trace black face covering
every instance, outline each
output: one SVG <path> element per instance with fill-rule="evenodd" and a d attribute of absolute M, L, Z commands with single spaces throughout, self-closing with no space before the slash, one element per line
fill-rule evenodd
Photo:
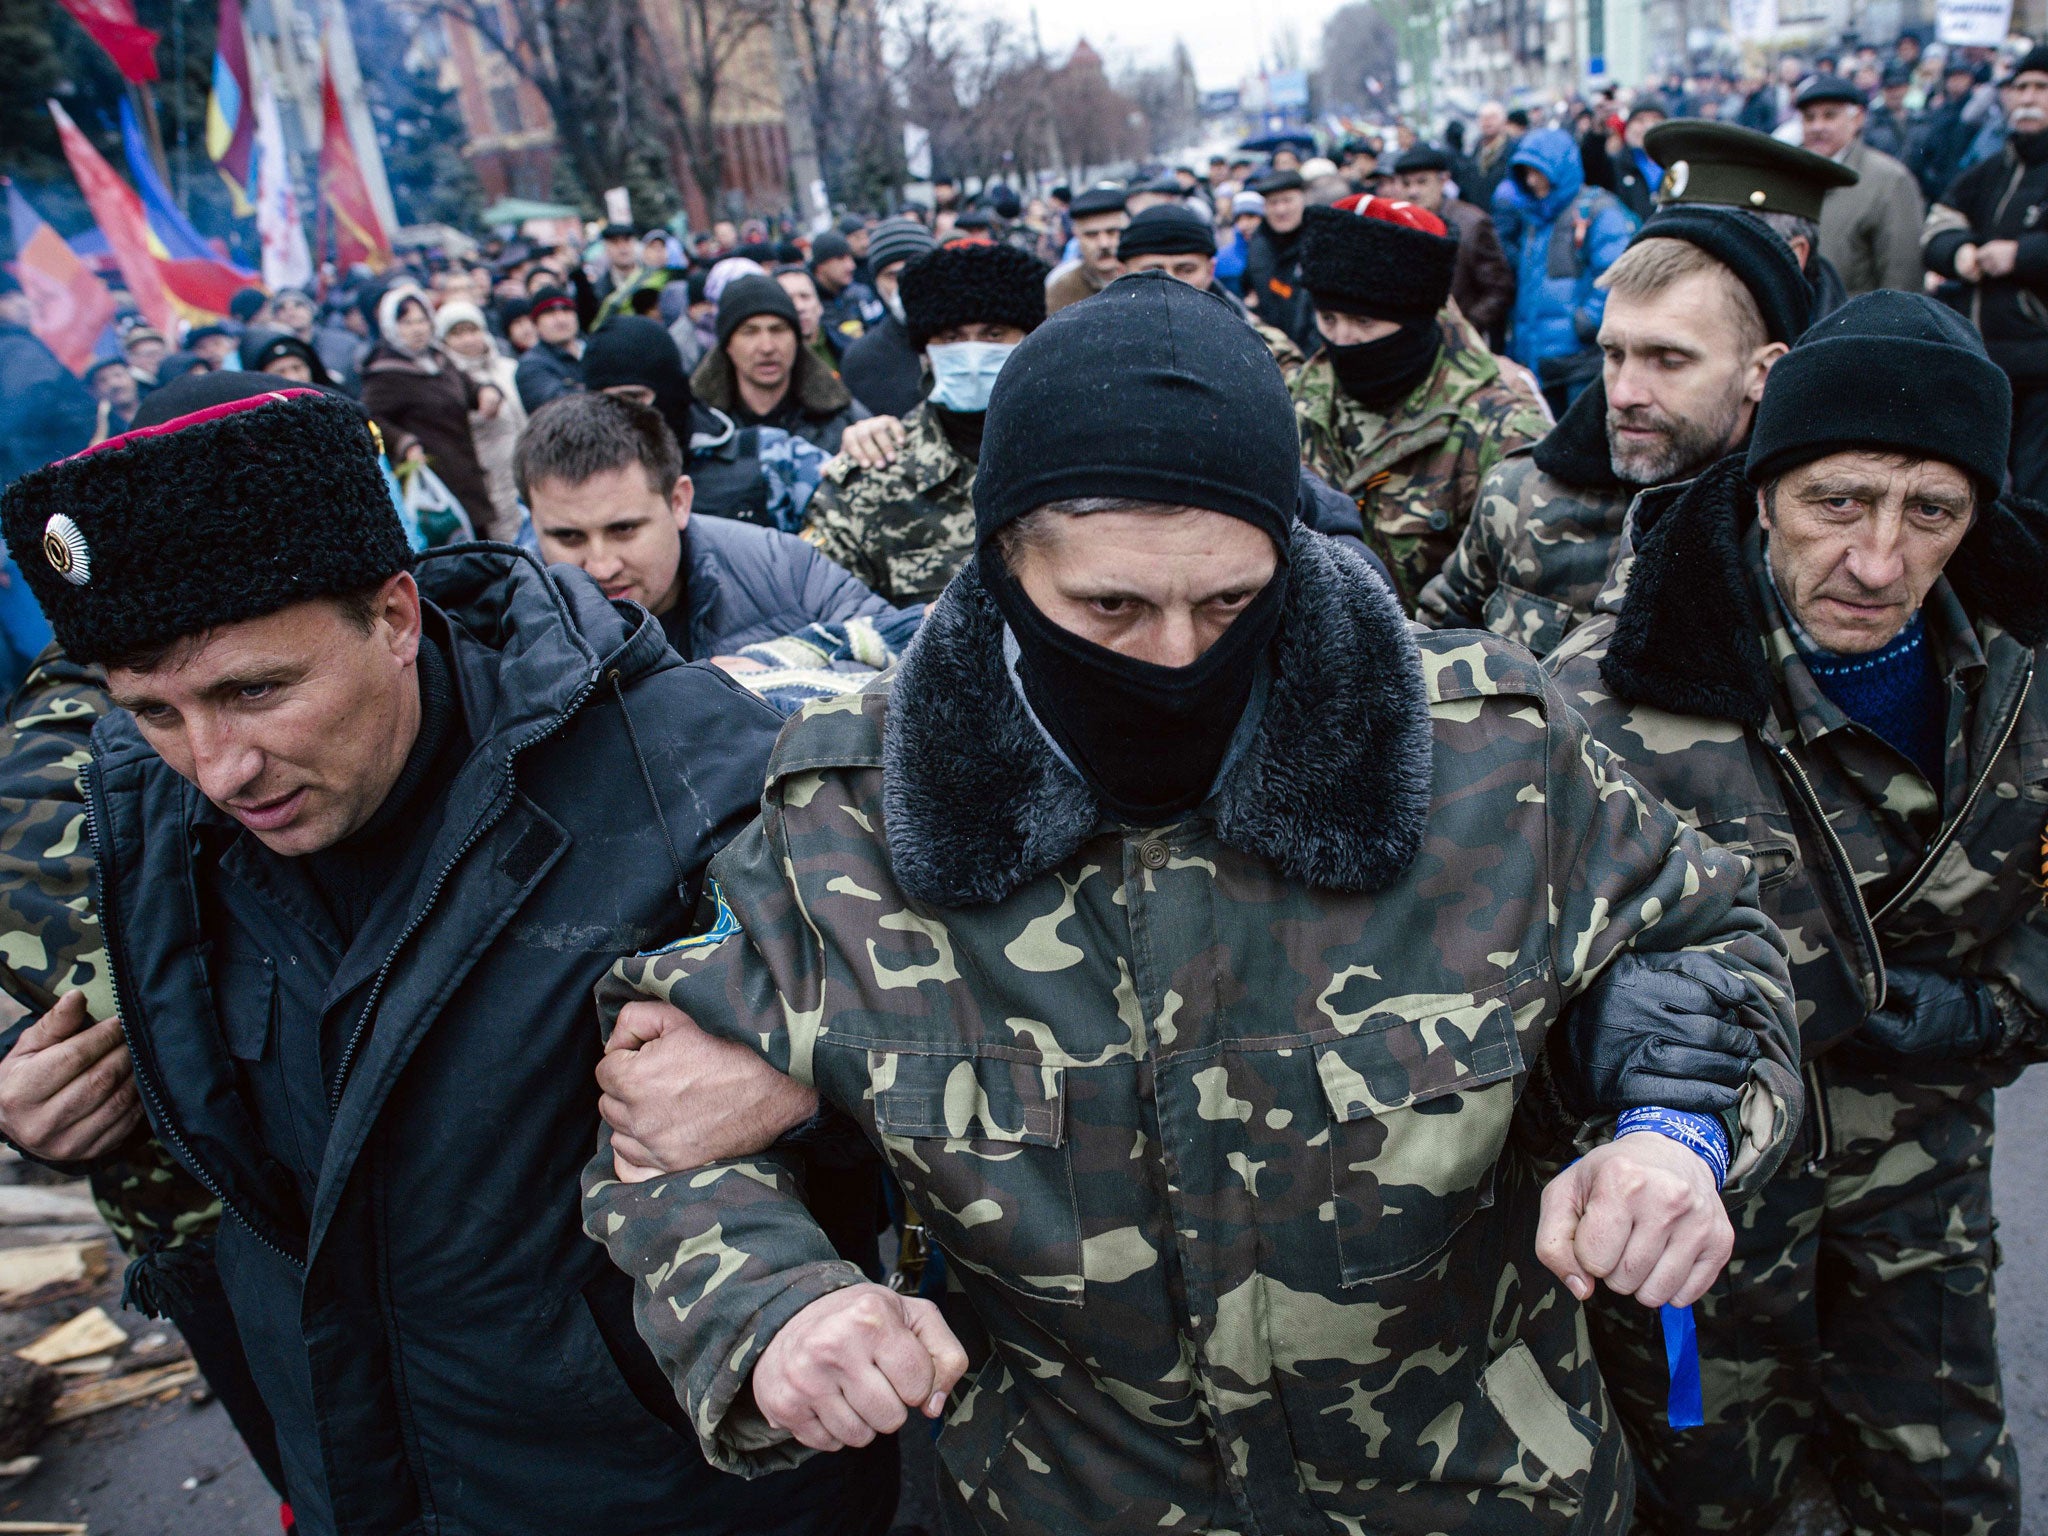
<path fill-rule="evenodd" d="M 1280 624 L 1287 581 L 1285 564 L 1209 649 L 1190 665 L 1174 669 L 1136 661 L 1074 635 L 1040 614 L 992 545 L 978 556 L 981 575 L 1019 644 L 1019 675 L 1033 711 L 1111 816 L 1145 825 L 1175 818 L 1201 803 L 1216 778 Z"/>
<path fill-rule="evenodd" d="M 1330 358 L 1339 383 L 1351 397 L 1370 410 L 1384 412 L 1411 393 L 1422 382 L 1436 362 L 1441 346 L 1441 333 L 1434 318 L 1421 321 L 1406 321 L 1396 332 L 1370 342 L 1339 345 L 1324 339 L 1321 351 Z"/>

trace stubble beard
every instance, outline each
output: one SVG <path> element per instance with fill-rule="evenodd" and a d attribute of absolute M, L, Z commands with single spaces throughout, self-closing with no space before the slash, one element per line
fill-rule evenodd
<path fill-rule="evenodd" d="M 1620 481 L 1638 487 L 1657 486 L 1693 477 L 1723 454 L 1735 432 L 1741 404 L 1741 394 L 1735 393 L 1706 419 L 1682 419 L 1649 407 L 1632 407 L 1619 411 L 1609 408 L 1606 420 L 1612 470 Z M 1654 430 L 1661 434 L 1661 440 L 1653 444 L 1627 444 L 1616 435 L 1621 427 Z"/>

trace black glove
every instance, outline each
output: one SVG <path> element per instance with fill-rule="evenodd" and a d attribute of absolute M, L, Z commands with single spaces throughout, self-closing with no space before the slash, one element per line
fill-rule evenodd
<path fill-rule="evenodd" d="M 1953 977 L 1933 970 L 1903 966 L 1887 969 L 1888 998 L 1884 1009 L 1867 1015 L 1857 1037 L 1866 1047 L 1900 1057 L 1919 1060 L 1969 1059 L 1984 1055 L 2000 1042 L 2005 1027 L 1991 989 L 1978 979 Z"/>
<path fill-rule="evenodd" d="M 1561 1083 L 1568 1107 L 1584 1116 L 1650 1105 L 1719 1116 L 1733 1110 L 1761 1049 L 1754 1032 L 1730 1022 L 1752 998 L 1738 979 L 1712 957 L 1698 952 L 1641 953 L 1623 952 L 1576 1002 L 1564 1020 Z"/>

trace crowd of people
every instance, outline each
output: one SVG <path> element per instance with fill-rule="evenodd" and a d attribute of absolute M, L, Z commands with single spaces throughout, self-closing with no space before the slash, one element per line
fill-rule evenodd
<path fill-rule="evenodd" d="M 1465 135 L 1308 145 L 1025 196 L 1003 185 L 797 237 L 722 223 L 696 239 L 607 225 L 582 249 L 495 242 L 470 263 L 428 253 L 324 295 L 250 292 L 229 322 L 170 338 L 137 323 L 81 381 L 36 349 L 26 295 L 0 294 L 1 626 L 25 673 L 0 733 L 0 1133 L 27 1156 L 84 1173 L 131 1260 L 130 1296 L 178 1325 L 298 1532 L 879 1536 L 897 1526 L 900 1436 L 936 1431 L 942 1533 L 1349 1531 L 1767 1533 L 1814 1474 L 1858 1533 L 2019 1532 L 2020 1486 L 1997 1370 L 1990 1168 L 1995 1090 L 2048 1053 L 2048 506 L 2048 310 L 2048 47 L 1987 63 L 1905 40 L 1740 81 L 1711 74 L 1531 115 L 1488 106 Z"/>

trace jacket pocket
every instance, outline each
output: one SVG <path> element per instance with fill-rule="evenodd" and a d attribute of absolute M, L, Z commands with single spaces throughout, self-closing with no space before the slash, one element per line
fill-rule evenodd
<path fill-rule="evenodd" d="M 1079 1304 L 1083 1287 L 1079 1222 L 1065 1124 L 1065 1069 L 999 1055 L 917 1053 L 877 1049 L 869 1052 L 869 1071 L 877 1130 L 891 1166 L 949 1260 L 1037 1300 Z"/>
<path fill-rule="evenodd" d="M 1344 1286 L 1395 1276 L 1431 1258 L 1477 1212 L 1493 1201 L 1495 1171 L 1514 1110 L 1522 1059 L 1511 1008 L 1505 999 L 1459 997 L 1368 1015 L 1354 1032 L 1315 1045 L 1317 1072 L 1332 1116 L 1329 1129 L 1334 1215 Z"/>
<path fill-rule="evenodd" d="M 268 957 L 236 955 L 216 960 L 215 995 L 222 1036 L 231 1057 L 244 1062 L 261 1062 L 269 1052 L 277 1008 L 277 978 L 275 965 Z"/>
<path fill-rule="evenodd" d="M 1550 1385 L 1528 1344 L 1518 1340 L 1488 1366 L 1481 1379 L 1484 1397 L 1509 1432 L 1516 1452 L 1501 1482 L 1558 1507 L 1558 1514 L 1575 1513 L 1593 1467 L 1601 1436 L 1600 1426 L 1587 1415 L 1574 1411 Z"/>
<path fill-rule="evenodd" d="M 1571 627 L 1573 614 L 1569 605 L 1536 595 L 1504 583 L 1490 594 L 1483 608 L 1483 624 L 1488 631 L 1520 643 L 1537 656 L 1543 657 L 1560 645 Z"/>

